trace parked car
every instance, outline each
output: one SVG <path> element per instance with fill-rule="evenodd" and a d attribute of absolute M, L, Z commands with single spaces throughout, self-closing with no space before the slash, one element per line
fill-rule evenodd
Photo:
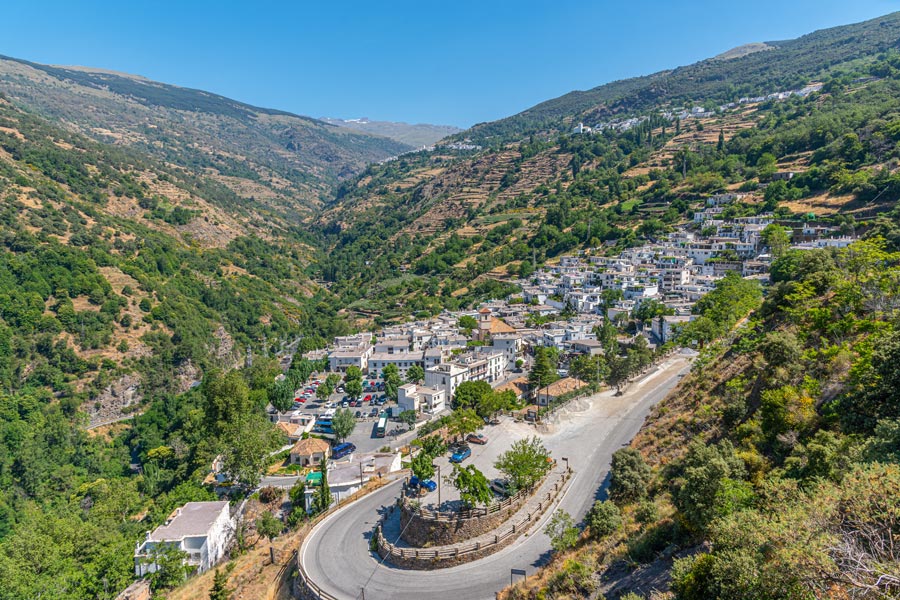
<path fill-rule="evenodd" d="M 428 479 L 420 481 L 416 476 L 411 476 L 409 483 L 409 487 L 413 489 L 421 488 L 430 492 L 434 492 L 437 488 L 437 484 L 432 480 Z"/>
<path fill-rule="evenodd" d="M 357 410 L 355 414 L 355 417 L 358 419 L 363 417 L 361 416 L 363 416 L 361 411 Z"/>
<path fill-rule="evenodd" d="M 484 445 L 488 442 L 488 438 L 482 434 L 471 433 L 467 436 L 466 441 L 472 443 L 480 445 Z"/>
<path fill-rule="evenodd" d="M 379 412 L 377 408 L 372 408 L 370 412 L 369 413 L 369 417 L 374 417 L 378 416 Z"/>
<path fill-rule="evenodd" d="M 346 409 L 347 408 L 349 407 L 349 402 L 343 401 L 345 402 L 342 402 L 341 406 Z"/>
<path fill-rule="evenodd" d="M 453 453 L 450 458 L 450 462 L 457 463 L 461 463 L 467 458 L 471 456 L 471 450 L 468 446 L 464 446 L 456 449 Z"/>
<path fill-rule="evenodd" d="M 507 497 L 511 495 L 511 488 L 508 482 L 504 479 L 493 479 L 490 484 L 491 490 L 500 496 Z"/>

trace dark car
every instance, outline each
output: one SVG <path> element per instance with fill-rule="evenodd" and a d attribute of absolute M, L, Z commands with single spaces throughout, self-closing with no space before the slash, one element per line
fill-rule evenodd
<path fill-rule="evenodd" d="M 360 418 L 363 416 L 361 411 L 356 411 L 355 416 L 355 417 L 359 419 Z"/>
<path fill-rule="evenodd" d="M 421 488 L 429 492 L 436 491 L 437 485 L 433 480 L 428 479 L 420 481 L 415 475 L 410 478 L 409 486 L 413 489 Z"/>

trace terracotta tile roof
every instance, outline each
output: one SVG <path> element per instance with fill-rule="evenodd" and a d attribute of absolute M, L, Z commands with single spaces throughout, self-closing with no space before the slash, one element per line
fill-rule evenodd
<path fill-rule="evenodd" d="M 515 333 L 516 329 L 512 327 L 500 319 L 495 317 L 492 317 L 490 328 L 490 334 Z"/>
<path fill-rule="evenodd" d="M 283 422 L 278 422 L 275 427 L 290 437 L 296 435 L 299 425 L 293 423 Z"/>
<path fill-rule="evenodd" d="M 576 378 L 566 377 L 551 384 L 545 388 L 541 388 L 539 392 L 541 396 L 547 395 L 548 396 L 557 397 L 569 392 L 574 391 L 586 386 L 586 383 Z"/>
<path fill-rule="evenodd" d="M 328 454 L 330 450 L 330 445 L 324 440 L 317 438 L 300 439 L 291 450 L 291 454 L 297 454 L 307 456 L 317 453 L 323 453 Z"/>
<path fill-rule="evenodd" d="M 519 377 L 503 384 L 495 389 L 495 391 L 500 392 L 511 390 L 519 397 L 525 394 L 528 389 L 528 379 L 525 377 Z"/>

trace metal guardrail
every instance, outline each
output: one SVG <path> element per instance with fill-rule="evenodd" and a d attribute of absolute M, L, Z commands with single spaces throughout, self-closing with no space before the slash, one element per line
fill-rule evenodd
<path fill-rule="evenodd" d="M 464 556 L 500 544 L 512 536 L 521 533 L 531 525 L 552 503 L 564 487 L 571 475 L 571 471 L 563 471 L 557 482 L 553 484 L 553 489 L 547 492 L 545 498 L 539 502 L 536 508 L 528 513 L 521 519 L 499 533 L 495 534 L 493 540 L 485 543 L 477 542 L 467 545 L 458 545 L 448 549 L 399 548 L 384 538 L 382 534 L 383 524 L 388 516 L 383 516 L 376 533 L 378 546 L 380 550 L 392 557 L 403 559 L 410 558 L 425 560 L 437 560 Z"/>
<path fill-rule="evenodd" d="M 323 590 L 312 581 L 305 572 L 302 564 L 302 560 L 298 560 L 299 569 L 298 569 L 301 582 L 312 595 L 315 598 L 319 600 L 341 600 L 336 597 Z"/>

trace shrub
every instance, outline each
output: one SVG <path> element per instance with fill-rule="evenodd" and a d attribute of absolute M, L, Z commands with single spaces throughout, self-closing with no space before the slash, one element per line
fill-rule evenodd
<path fill-rule="evenodd" d="M 597 539 L 603 538 L 618 530 L 622 523 L 622 518 L 619 508 L 612 501 L 596 501 L 586 516 L 585 520 L 590 530 L 592 536 Z"/>
<path fill-rule="evenodd" d="M 652 470 L 646 463 L 639 451 L 633 448 L 623 448 L 613 453 L 611 465 L 611 477 L 609 491 L 610 498 L 618 504 L 624 504 L 641 498 L 645 496 L 652 477 Z"/>
<path fill-rule="evenodd" d="M 550 578 L 547 588 L 549 592 L 555 596 L 558 594 L 571 594 L 586 597 L 590 596 L 596 587 L 596 583 L 594 579 L 592 570 L 586 565 L 578 561 L 569 559 L 565 561 L 562 568 Z"/>
<path fill-rule="evenodd" d="M 638 523 L 645 526 L 655 522 L 659 519 L 659 512 L 658 508 L 653 500 L 643 500 L 638 506 L 635 512 L 635 518 Z"/>
<path fill-rule="evenodd" d="M 274 486 L 267 486 L 260 489 L 259 494 L 259 498 L 261 503 L 268 504 L 277 500 L 282 497 L 282 491 L 278 488 Z"/>

